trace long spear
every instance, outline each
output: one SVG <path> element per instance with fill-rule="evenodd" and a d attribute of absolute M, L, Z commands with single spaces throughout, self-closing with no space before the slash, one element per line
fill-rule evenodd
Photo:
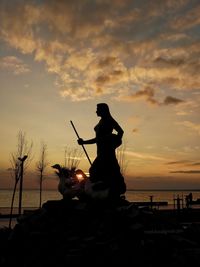
<path fill-rule="evenodd" d="M 92 164 L 92 163 L 85 148 L 83 144 L 82 143 L 82 147 L 90 164 L 91 166 Z M 70 119 L 70 122 L 79 140 L 79 138 L 80 138 L 78 133 L 72 121 Z"/>

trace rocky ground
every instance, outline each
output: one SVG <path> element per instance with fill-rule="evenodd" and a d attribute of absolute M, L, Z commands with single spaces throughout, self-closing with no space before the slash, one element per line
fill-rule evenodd
<path fill-rule="evenodd" d="M 48 201 L 39 209 L 26 214 L 18 218 L 18 222 L 13 229 L 5 228 L 0 229 L 0 266 L 4 267 L 11 266 L 25 266 L 29 267 L 36 266 L 71 266 L 75 265 L 110 266 L 120 265 L 156 267 L 179 266 L 185 267 L 188 266 L 200 266 L 200 224 L 198 223 L 199 213 L 194 214 L 188 211 L 185 213 L 178 214 L 173 211 L 166 213 L 156 210 L 139 209 L 131 203 L 125 200 L 121 200 L 117 203 L 106 202 L 90 202 L 88 203 L 73 199 L 69 200 Z"/>

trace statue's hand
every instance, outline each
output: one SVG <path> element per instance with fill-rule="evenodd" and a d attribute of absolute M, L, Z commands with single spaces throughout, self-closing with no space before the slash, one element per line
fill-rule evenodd
<path fill-rule="evenodd" d="M 84 140 L 81 138 L 80 137 L 77 141 L 79 145 L 83 145 L 84 144 Z"/>

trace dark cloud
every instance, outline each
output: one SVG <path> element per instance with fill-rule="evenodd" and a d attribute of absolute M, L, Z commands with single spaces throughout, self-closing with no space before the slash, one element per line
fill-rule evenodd
<path fill-rule="evenodd" d="M 115 70 L 111 72 L 111 75 L 114 77 L 118 77 L 123 75 L 123 71 L 121 70 Z"/>
<path fill-rule="evenodd" d="M 118 82 L 121 77 L 122 75 L 123 77 L 123 71 L 119 70 L 114 70 L 109 72 L 107 73 L 109 74 L 103 74 L 97 77 L 97 80 L 96 78 L 95 83 L 96 83 L 98 87 L 99 86 L 110 84 L 112 85 L 113 84 L 116 82 Z"/>
<path fill-rule="evenodd" d="M 200 166 L 200 162 L 193 162 L 189 160 L 182 160 L 178 161 L 174 161 L 166 163 L 168 165 L 178 165 L 181 166 L 179 165 L 189 166 L 187 167 L 192 166 Z M 178 173 L 193 174 L 199 174 L 200 172 L 200 170 L 191 170 L 187 171 L 185 170 L 181 171 L 183 170 L 179 170 L 177 171 L 169 171 L 172 173 Z"/>
<path fill-rule="evenodd" d="M 154 94 L 154 89 L 150 87 L 147 87 L 142 90 L 137 91 L 129 95 L 129 100 L 135 100 L 144 99 L 148 102 L 152 104 L 153 104 L 157 105 L 158 103 L 154 98 L 155 92 Z"/>
<path fill-rule="evenodd" d="M 109 56 L 103 59 L 100 59 L 100 60 L 97 65 L 101 68 L 108 67 L 106 66 L 114 65 L 112 64 L 116 62 L 116 57 Z"/>
<path fill-rule="evenodd" d="M 184 171 L 179 170 L 177 171 L 172 171 L 169 173 L 178 173 L 191 174 L 200 174 L 200 170 L 187 170 L 189 171 L 184 170 L 186 171 L 182 170 Z"/>
<path fill-rule="evenodd" d="M 155 91 L 154 89 L 150 87 L 146 87 L 145 89 L 137 91 L 134 93 L 130 94 L 129 99 L 130 101 L 133 100 L 145 99 L 148 103 L 159 106 L 164 105 L 176 105 L 185 101 L 182 100 L 171 96 L 167 96 L 164 100 L 163 102 L 156 100 L 155 95 Z"/>
<path fill-rule="evenodd" d="M 183 100 L 170 96 L 168 96 L 164 99 L 163 104 L 165 105 L 176 104 L 174 105 L 184 102 Z"/>
<path fill-rule="evenodd" d="M 108 75 L 102 75 L 98 77 L 97 76 L 96 82 L 97 84 L 101 84 L 102 85 L 109 82 L 110 80 L 110 76 Z"/>
<path fill-rule="evenodd" d="M 156 57 L 158 58 L 154 59 L 154 63 L 156 63 L 160 66 L 180 66 L 184 64 L 185 64 L 185 60 L 182 58 L 168 58 Z"/>
<path fill-rule="evenodd" d="M 200 166 L 200 162 L 194 162 L 196 163 L 192 163 L 191 166 Z"/>
<path fill-rule="evenodd" d="M 152 98 L 154 95 L 154 89 L 149 87 L 147 88 L 146 88 L 143 90 L 137 91 L 133 96 L 133 97 L 138 98 L 145 96 L 149 97 L 147 98 Z"/>
<path fill-rule="evenodd" d="M 135 128 L 131 131 L 134 133 L 138 133 L 139 131 L 139 129 L 137 128 Z"/>
<path fill-rule="evenodd" d="M 185 160 L 182 160 L 178 161 L 174 161 L 166 163 L 168 165 L 173 165 L 180 164 L 184 164 L 189 162 L 191 161 Z"/>

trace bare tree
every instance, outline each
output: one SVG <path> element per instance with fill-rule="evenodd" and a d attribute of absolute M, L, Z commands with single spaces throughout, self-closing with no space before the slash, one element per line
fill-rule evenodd
<path fill-rule="evenodd" d="M 39 186 L 40 194 L 39 203 L 39 207 L 41 207 L 42 199 L 42 191 L 43 181 L 45 178 L 44 174 L 45 170 L 49 163 L 48 161 L 47 163 L 47 145 L 43 142 L 41 142 L 41 147 L 39 160 L 40 161 L 36 162 L 36 169 L 39 173 Z"/>
<path fill-rule="evenodd" d="M 28 141 L 26 134 L 26 133 L 21 130 L 20 130 L 17 135 L 17 144 L 16 151 L 12 153 L 10 158 L 12 173 L 12 177 L 14 177 L 16 179 L 19 175 L 20 170 L 19 167 L 19 158 L 23 158 L 24 155 L 27 155 L 28 157 L 25 164 L 24 165 L 24 173 L 32 160 L 33 159 L 32 154 L 33 143 L 32 141 Z"/>
<path fill-rule="evenodd" d="M 122 175 L 125 176 L 125 173 L 128 165 L 128 161 L 127 161 L 125 153 L 126 149 L 126 144 L 124 143 L 117 149 L 116 154 L 116 156 L 119 163 Z"/>
<path fill-rule="evenodd" d="M 20 181 L 20 186 L 19 207 L 19 215 L 21 212 L 22 190 L 23 190 L 23 175 L 25 171 L 30 163 L 32 159 L 32 151 L 33 143 L 32 141 L 30 142 L 27 140 L 26 133 L 20 130 L 17 135 L 17 144 L 16 151 L 12 153 L 11 154 L 10 158 L 11 168 L 11 176 L 15 179 L 15 183 L 14 185 L 11 206 L 10 216 L 9 227 L 11 227 L 11 222 L 13 209 L 15 194 L 18 182 Z"/>
<path fill-rule="evenodd" d="M 73 170 L 71 169 L 75 169 L 77 168 L 79 164 L 83 153 L 80 149 L 74 148 L 65 147 L 64 154 L 64 167 L 68 167 L 66 168 Z"/>

